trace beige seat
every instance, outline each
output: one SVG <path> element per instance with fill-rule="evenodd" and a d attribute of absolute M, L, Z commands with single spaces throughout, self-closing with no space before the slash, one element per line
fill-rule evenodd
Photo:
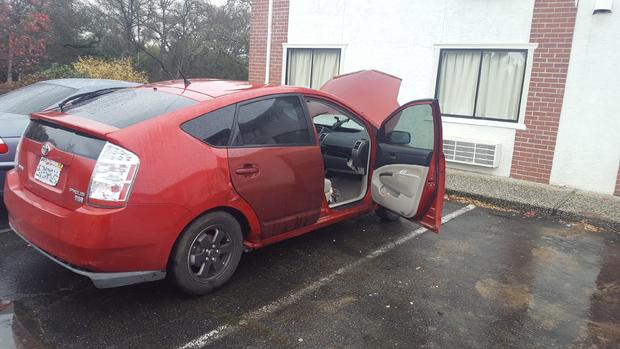
<path fill-rule="evenodd" d="M 333 202 L 333 193 L 332 184 L 330 180 L 326 178 L 325 177 L 324 184 L 324 191 L 326 198 L 326 200 L 328 203 L 329 204 Z"/>

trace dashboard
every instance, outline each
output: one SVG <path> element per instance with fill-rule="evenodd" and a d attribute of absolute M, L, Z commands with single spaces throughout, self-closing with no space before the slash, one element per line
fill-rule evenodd
<path fill-rule="evenodd" d="M 324 158 L 325 171 L 333 171 L 364 175 L 366 172 L 370 147 L 369 138 L 367 132 L 363 130 L 342 127 L 334 130 L 327 126 L 315 124 L 319 138 L 321 150 Z"/>

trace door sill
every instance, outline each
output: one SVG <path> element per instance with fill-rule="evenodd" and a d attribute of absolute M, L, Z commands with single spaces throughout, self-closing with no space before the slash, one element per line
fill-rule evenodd
<path fill-rule="evenodd" d="M 346 202 L 339 203 L 336 205 L 332 206 L 328 206 L 330 210 L 338 211 L 344 209 L 346 209 L 362 204 L 365 196 L 366 195 L 362 196 L 362 197 L 350 200 Z"/>

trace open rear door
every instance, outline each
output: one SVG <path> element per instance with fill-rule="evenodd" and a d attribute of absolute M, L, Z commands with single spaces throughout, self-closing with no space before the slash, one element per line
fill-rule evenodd
<path fill-rule="evenodd" d="M 380 205 L 435 232 L 440 231 L 445 183 L 445 161 L 442 149 L 442 133 L 441 116 L 437 100 L 428 99 L 409 102 L 395 110 L 381 125 L 377 135 L 377 157 L 375 162 L 371 188 L 373 200 Z"/>

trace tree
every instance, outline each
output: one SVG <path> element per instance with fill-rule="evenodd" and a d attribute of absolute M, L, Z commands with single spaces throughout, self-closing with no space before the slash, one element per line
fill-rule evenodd
<path fill-rule="evenodd" d="M 48 31 L 50 24 L 49 16 L 44 12 L 46 3 L 42 0 L 8 0 L 0 4 L 0 51 L 2 60 L 6 62 L 6 81 L 10 84 L 13 80 L 13 76 L 16 71 L 19 77 L 26 70 L 35 65 L 44 57 L 46 50 L 46 43 L 48 39 Z"/>
<path fill-rule="evenodd" d="M 95 27 L 99 24 L 97 17 L 89 11 L 87 6 L 80 0 L 45 0 L 48 2 L 47 11 L 51 23 L 50 28 L 50 36 L 47 42 L 46 54 L 48 62 L 52 64 L 67 65 L 73 62 L 80 56 L 89 56 L 101 54 L 101 44 L 103 37 Z"/>
<path fill-rule="evenodd" d="M 228 0 L 223 6 L 215 6 L 208 0 L 0 0 L 0 79 L 4 79 L 5 72 L 9 71 L 12 78 L 22 73 L 39 73 L 53 66 L 69 66 L 81 56 L 97 57 L 107 61 L 131 56 L 135 68 L 148 74 L 151 81 L 175 78 L 180 78 L 181 73 L 187 77 L 206 77 L 236 79 L 247 79 L 247 57 L 248 53 L 250 0 Z M 27 35 L 31 40 L 21 40 L 20 49 L 22 56 L 12 53 L 9 67 L 8 36 L 23 37 L 14 33 L 27 31 L 23 28 L 25 23 L 31 23 L 38 29 Z M 44 20 L 31 21 L 37 12 Z M 25 51 L 31 53 L 30 60 L 26 59 Z"/>
<path fill-rule="evenodd" d="M 179 78 L 181 72 L 188 77 L 215 77 L 241 79 L 247 78 L 247 61 L 250 0 L 230 0 L 223 6 L 218 7 L 205 0 L 92 0 L 92 13 L 97 13 L 98 23 L 106 23 L 106 32 L 123 33 L 122 38 L 126 45 L 134 47 L 132 51 L 128 50 L 121 54 L 135 57 L 135 61 L 141 69 L 146 70 L 152 80 Z M 103 39 L 101 49 L 106 44 Z"/>

